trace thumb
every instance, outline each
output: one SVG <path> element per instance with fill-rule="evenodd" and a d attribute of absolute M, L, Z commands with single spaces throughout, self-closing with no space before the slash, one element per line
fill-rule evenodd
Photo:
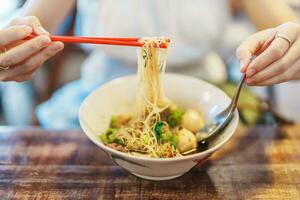
<path fill-rule="evenodd" d="M 247 69 L 247 68 L 251 61 L 252 53 L 247 49 L 242 46 L 240 46 L 237 50 L 236 52 L 236 56 L 239 62 L 240 66 L 240 71 L 241 73 L 245 73 Z"/>
<path fill-rule="evenodd" d="M 24 18 L 24 23 L 32 27 L 33 29 L 33 33 L 37 35 L 49 35 L 49 31 L 48 33 L 42 26 L 38 18 L 34 16 L 29 16 Z"/>

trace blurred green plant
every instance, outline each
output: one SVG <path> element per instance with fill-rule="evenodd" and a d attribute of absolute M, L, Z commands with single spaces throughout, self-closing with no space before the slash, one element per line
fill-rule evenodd
<path fill-rule="evenodd" d="M 241 91 L 240 98 L 238 104 L 238 108 L 240 116 L 241 122 L 244 124 L 248 125 L 267 124 L 274 124 L 275 122 L 272 111 L 268 102 L 264 101 L 260 99 L 247 88 L 247 86 L 244 86 Z M 236 89 L 236 84 L 229 82 L 228 83 L 224 83 L 219 85 L 219 86 L 228 96 L 233 97 L 234 94 Z"/>

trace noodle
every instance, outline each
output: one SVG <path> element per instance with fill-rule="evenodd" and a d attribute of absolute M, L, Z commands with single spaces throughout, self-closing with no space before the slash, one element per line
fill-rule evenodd
<path fill-rule="evenodd" d="M 139 155 L 153 157 L 168 157 L 181 156 L 179 149 L 176 145 L 180 143 L 178 139 L 181 130 L 189 131 L 181 127 L 183 124 L 181 123 L 184 111 L 171 102 L 165 95 L 161 83 L 161 75 L 165 73 L 167 54 L 168 48 L 159 48 L 160 44 L 163 44 L 167 47 L 169 42 L 168 38 L 142 38 L 139 42 L 143 44 L 142 48 L 138 49 L 137 53 L 138 57 L 137 87 L 136 98 L 136 108 L 135 113 L 119 115 L 112 118 L 110 127 L 105 134 L 100 135 L 101 140 L 110 147 L 120 151 L 126 152 L 133 155 Z M 191 141 L 196 141 L 195 136 L 190 132 L 192 136 Z"/>
<path fill-rule="evenodd" d="M 174 150 L 173 149 L 169 149 L 170 145 L 159 145 L 157 139 L 153 130 L 154 126 L 160 119 L 160 113 L 168 107 L 169 101 L 164 95 L 163 89 L 161 85 L 160 73 L 164 73 L 166 68 L 167 48 L 155 48 L 161 44 L 165 44 L 168 45 L 168 39 L 164 38 L 144 38 L 139 41 L 144 44 L 143 45 L 142 49 L 138 49 L 138 85 L 136 97 L 137 109 L 137 119 L 132 128 L 130 131 L 135 132 L 135 135 L 140 136 L 142 133 L 146 138 L 150 138 L 146 144 L 138 140 L 143 137 L 136 137 L 132 140 L 137 144 L 132 144 L 131 148 L 132 148 L 155 157 L 159 157 L 169 153 L 169 152 Z M 142 130 L 138 129 L 135 124 L 142 124 Z M 177 153 L 173 152 L 172 151 L 172 155 Z M 137 129 L 141 132 L 136 132 Z"/>
<path fill-rule="evenodd" d="M 160 72 L 164 74 L 166 66 L 167 49 L 156 48 L 159 44 L 163 43 L 164 44 L 168 44 L 168 40 L 164 38 L 157 39 L 155 38 L 143 38 L 140 42 L 144 44 L 142 48 L 138 50 L 138 80 L 137 101 L 139 108 L 138 112 L 143 115 L 145 115 L 145 111 L 149 111 L 164 108 L 167 104 L 167 99 L 164 95 L 164 93 L 161 85 Z"/>

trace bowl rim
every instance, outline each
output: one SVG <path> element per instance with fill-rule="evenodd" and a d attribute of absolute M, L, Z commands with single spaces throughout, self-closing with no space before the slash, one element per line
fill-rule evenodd
<path fill-rule="evenodd" d="M 235 110 L 232 120 L 229 124 L 233 124 L 233 131 L 219 143 L 211 148 L 207 149 L 208 150 L 203 151 L 193 154 L 179 157 L 163 158 L 140 157 L 131 155 L 120 151 L 115 150 L 107 146 L 98 139 L 96 139 L 89 133 L 85 129 L 81 118 L 83 110 L 83 106 L 88 99 L 95 93 L 99 93 L 99 91 L 103 90 L 108 87 L 111 87 L 111 85 L 117 84 L 121 81 L 124 81 L 135 78 L 137 77 L 136 73 L 135 75 L 131 75 L 119 77 L 112 80 L 100 86 L 95 89 L 85 98 L 80 107 L 79 112 L 79 121 L 81 128 L 87 137 L 95 144 L 107 153 L 106 150 L 112 154 L 117 154 L 118 156 L 125 157 L 128 159 L 132 159 L 141 161 L 162 162 L 183 161 L 193 159 L 195 159 L 201 155 L 206 155 L 214 153 L 218 149 L 226 143 L 233 135 L 236 131 L 238 125 L 239 119 L 238 109 Z M 180 74 L 170 73 L 166 73 L 161 77 L 168 76 L 172 76 L 175 78 L 182 78 L 191 79 L 207 86 L 213 88 L 219 92 L 223 93 L 224 96 L 230 100 L 232 99 L 223 91 L 219 88 L 203 80 L 190 76 Z"/>

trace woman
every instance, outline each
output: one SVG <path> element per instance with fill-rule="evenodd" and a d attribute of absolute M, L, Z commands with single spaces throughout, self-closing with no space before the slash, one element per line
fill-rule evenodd
<path fill-rule="evenodd" d="M 204 0 L 200 1 L 194 0 L 185 1 L 177 0 L 162 1 L 158 0 L 149 1 L 133 0 L 128 1 L 122 0 L 54 0 L 50 1 L 38 0 L 29 0 L 23 9 L 21 23 L 26 25 L 26 16 L 37 16 L 44 28 L 52 33 L 74 7 L 77 1 L 76 34 L 90 36 L 133 36 L 137 37 L 159 35 L 165 35 L 170 36 L 172 41 L 177 41 L 171 44 L 167 68 L 174 72 L 181 72 L 199 77 L 202 73 L 198 63 L 204 56 L 206 52 L 215 47 L 221 37 L 219 33 L 223 32 L 230 17 L 229 5 L 227 0 Z M 135 49 L 127 47 L 116 47 L 81 45 L 84 50 L 90 53 L 82 68 L 82 75 L 80 81 L 71 83 L 61 89 L 48 101 L 38 108 L 37 115 L 42 125 L 47 127 L 78 126 L 77 120 L 78 108 L 83 98 L 95 87 L 115 77 L 135 72 L 136 58 Z M 294 16 L 287 6 L 280 0 L 262 0 L 258 1 L 248 0 L 242 0 L 245 11 L 259 28 L 266 28 L 282 22 L 293 20 Z M 257 17 L 257 7 L 264 7 L 266 18 L 262 23 Z M 35 33 L 40 34 L 34 25 L 39 24 L 37 18 L 31 18 L 35 23 L 29 23 Z M 47 53 L 48 57 L 41 58 L 31 66 L 36 66 L 53 54 Z M 279 6 L 281 11 L 274 9 Z M 56 43 L 61 49 L 62 44 Z M 179 68 L 185 66 L 184 70 Z"/>
<path fill-rule="evenodd" d="M 300 79 L 300 24 L 289 22 L 276 27 L 276 28 L 264 30 L 253 35 L 246 39 L 238 48 L 236 54 L 241 63 L 241 72 L 246 74 L 246 78 L 245 82 L 249 85 L 263 86 L 281 83 L 288 81 Z M 252 56 L 256 56 L 256 58 L 251 62 Z"/>

